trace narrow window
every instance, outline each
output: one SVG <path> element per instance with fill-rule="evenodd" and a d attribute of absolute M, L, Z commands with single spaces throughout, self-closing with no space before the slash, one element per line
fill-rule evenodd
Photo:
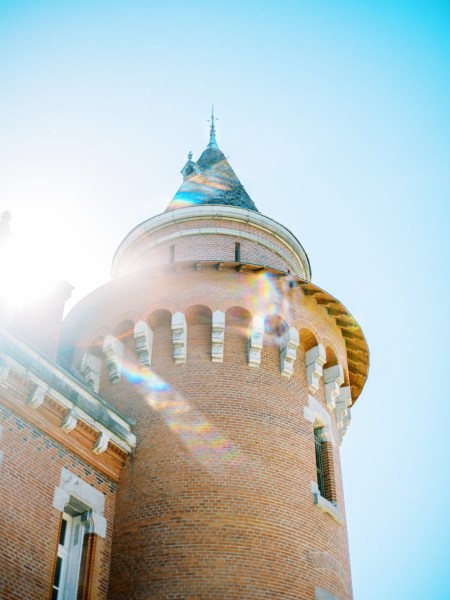
<path fill-rule="evenodd" d="M 81 557 L 83 545 L 83 538 L 84 530 L 83 515 L 79 514 L 70 516 L 68 513 L 63 513 L 60 531 L 52 593 L 52 600 L 58 600 L 76 598 L 77 594 Z"/>
<path fill-rule="evenodd" d="M 314 429 L 315 452 L 316 460 L 317 480 L 319 491 L 321 496 L 325 498 L 325 482 L 323 462 L 323 445 L 322 438 L 323 428 L 319 427 Z"/>
<path fill-rule="evenodd" d="M 317 481 L 319 491 L 321 496 L 332 503 L 336 504 L 336 489 L 334 475 L 334 468 L 332 444 L 328 441 L 323 427 L 316 427 L 314 430 L 315 452 L 316 459 Z"/>
<path fill-rule="evenodd" d="M 171 245 L 170 248 L 170 262 L 172 265 L 175 261 L 175 245 Z"/>
<path fill-rule="evenodd" d="M 241 260 L 241 247 L 240 243 L 236 242 L 235 245 L 235 262 L 240 262 Z"/>

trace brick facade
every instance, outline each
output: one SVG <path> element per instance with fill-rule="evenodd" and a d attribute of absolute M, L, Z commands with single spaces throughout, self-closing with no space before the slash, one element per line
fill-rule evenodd
<path fill-rule="evenodd" d="M 359 326 L 337 300 L 310 282 L 309 260 L 299 242 L 287 229 L 255 211 L 233 206 L 203 206 L 173 209 L 136 227 L 120 245 L 113 262 L 113 280 L 83 299 L 64 320 L 57 364 L 26 345 L 20 334 L 36 343 L 36 326 L 5 333 L 6 345 L 0 347 L 0 501 L 0 516 L 0 598 L 50 598 L 63 508 L 69 496 L 83 503 L 86 495 L 93 498 L 81 561 L 77 598 L 144 599 L 279 599 L 314 600 L 321 598 L 352 599 L 352 591 L 339 446 L 350 420 L 349 410 L 363 388 L 368 368 L 367 346 Z M 321 429 L 325 490 L 319 491 L 314 428 Z M 229 198 L 249 203 L 237 180 Z M 214 157 L 223 156 L 213 141 Z"/>

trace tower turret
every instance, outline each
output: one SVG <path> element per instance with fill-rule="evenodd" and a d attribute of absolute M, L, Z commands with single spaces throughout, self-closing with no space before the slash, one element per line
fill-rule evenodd
<path fill-rule="evenodd" d="M 340 302 L 310 282 L 310 263 L 299 241 L 287 228 L 259 213 L 218 146 L 212 114 L 210 144 L 195 163 L 191 155 L 182 171 L 184 181 L 165 212 L 138 225 L 124 238 L 113 259 L 113 281 L 92 293 L 71 311 L 65 322 L 64 347 L 71 350 L 71 368 L 97 361 L 96 391 L 134 423 L 137 445 L 133 458 L 125 465 L 117 491 L 108 598 L 323 599 L 351 600 L 352 594 L 339 447 L 350 420 L 350 409 L 362 390 L 368 371 L 368 349 L 360 327 Z"/>

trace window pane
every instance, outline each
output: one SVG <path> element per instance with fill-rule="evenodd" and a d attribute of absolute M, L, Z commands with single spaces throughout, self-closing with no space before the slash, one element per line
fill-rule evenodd
<path fill-rule="evenodd" d="M 60 536 L 59 540 L 59 544 L 64 546 L 65 542 L 65 538 L 67 529 L 67 521 L 63 518 L 61 523 Z"/>
<path fill-rule="evenodd" d="M 57 558 L 55 573 L 54 581 L 53 586 L 57 588 L 59 587 L 61 574 L 62 563 L 62 559 L 59 555 Z"/>

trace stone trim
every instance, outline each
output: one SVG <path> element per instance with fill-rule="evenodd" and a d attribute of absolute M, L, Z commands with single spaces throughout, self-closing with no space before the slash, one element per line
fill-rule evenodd
<path fill-rule="evenodd" d="M 340 600 L 339 598 L 327 591 L 320 587 L 316 587 L 315 592 L 315 600 Z"/>
<path fill-rule="evenodd" d="M 117 249 L 113 259 L 112 276 L 116 277 L 119 263 L 129 249 L 137 242 L 147 235 L 156 231 L 168 225 L 196 219 L 225 219 L 231 221 L 237 221 L 250 224 L 270 234 L 279 240 L 293 252 L 297 259 L 302 272 L 301 277 L 310 281 L 311 275 L 309 261 L 305 251 L 296 237 L 286 228 L 277 222 L 257 212 L 236 207 L 216 205 L 207 206 L 197 206 L 170 211 L 163 213 L 145 221 L 137 226 L 126 236 Z M 236 238 L 240 232 L 233 230 L 233 234 Z M 298 267 L 293 269 L 294 274 L 298 271 Z"/>
<path fill-rule="evenodd" d="M 103 344 L 103 352 L 105 357 L 109 375 L 109 379 L 112 384 L 119 382 L 121 379 L 121 375 L 122 371 L 124 350 L 123 343 L 112 335 L 109 335 L 105 337 Z"/>
<path fill-rule="evenodd" d="M 24 395 L 20 397 L 24 403 L 39 399 L 40 394 L 37 389 L 45 390 L 45 394 L 69 412 L 74 411 L 78 418 L 97 431 L 107 433 L 114 444 L 129 454 L 136 445 L 136 437 L 131 431 L 129 422 L 122 417 L 111 407 L 72 378 L 63 370 L 35 351 L 18 340 L 10 334 L 1 330 L 0 335 L 5 344 L 8 355 L 6 364 L 8 371 L 13 371 L 25 380 L 35 386 L 28 398 Z M 73 419 L 63 419 L 61 426 L 65 429 L 73 423 Z"/>
<path fill-rule="evenodd" d="M 317 482 L 311 480 L 311 489 L 313 496 L 313 501 L 316 506 L 324 512 L 330 515 L 339 525 L 343 525 L 343 519 L 340 511 L 337 505 L 323 497 L 320 493 Z"/>
<path fill-rule="evenodd" d="M 300 343 L 298 330 L 292 327 L 284 334 L 280 344 L 280 364 L 281 374 L 289 379 L 293 373 L 294 363 L 297 357 L 297 349 Z"/>
<path fill-rule="evenodd" d="M 134 331 L 135 349 L 139 365 L 144 366 L 151 367 L 153 343 L 153 332 L 146 322 L 139 320 L 134 327 Z"/>
<path fill-rule="evenodd" d="M 96 534 L 103 538 L 106 536 L 106 520 L 103 515 L 104 509 L 105 498 L 103 494 L 77 476 L 72 473 L 65 467 L 63 467 L 61 473 L 60 483 L 59 487 L 55 487 L 53 503 L 53 507 L 62 513 L 69 502 L 71 496 L 77 498 L 91 510 L 90 521 L 91 532 Z"/>
<path fill-rule="evenodd" d="M 324 383 L 327 406 L 330 410 L 334 409 L 336 405 L 336 400 L 340 394 L 340 387 L 344 382 L 343 367 L 339 364 L 323 370 Z"/>
<path fill-rule="evenodd" d="M 318 392 L 319 384 L 320 379 L 323 375 L 323 366 L 326 361 L 326 352 L 323 344 L 319 343 L 318 345 L 307 351 L 305 356 L 306 362 L 307 379 L 308 383 L 308 389 L 310 393 Z"/>
<path fill-rule="evenodd" d="M 212 362 L 223 362 L 224 352 L 225 328 L 225 313 L 219 310 L 213 312 L 212 319 L 212 339 L 211 358 Z"/>
<path fill-rule="evenodd" d="M 175 364 L 182 364 L 186 362 L 187 352 L 187 324 L 185 316 L 182 312 L 178 312 L 172 315 L 172 320 L 171 325 L 172 331 L 173 353 L 173 357 Z"/>
<path fill-rule="evenodd" d="M 264 331 L 265 333 L 264 319 L 258 316 L 254 316 L 252 322 L 251 329 L 249 333 L 247 352 L 248 366 L 259 368 L 261 361 L 261 352 L 263 347 Z"/>

